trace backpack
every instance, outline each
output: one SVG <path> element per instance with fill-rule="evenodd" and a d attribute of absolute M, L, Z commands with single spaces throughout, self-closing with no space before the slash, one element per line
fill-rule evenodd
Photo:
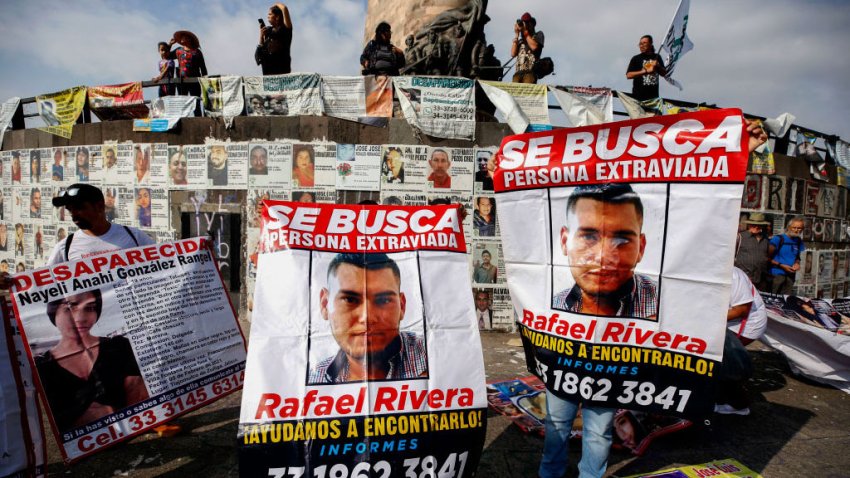
<path fill-rule="evenodd" d="M 534 64 L 533 69 L 535 76 L 539 79 L 543 78 L 553 73 L 554 69 L 554 63 L 550 56 L 538 59 Z"/>
<path fill-rule="evenodd" d="M 779 234 L 779 243 L 774 252 L 770 259 L 773 259 L 777 255 L 778 255 L 785 242 L 784 237 L 785 239 L 785 234 Z M 802 244 L 802 239 L 799 237 L 795 237 L 793 242 L 798 246 L 798 252 L 795 259 L 798 261 L 800 260 L 800 251 Z"/>

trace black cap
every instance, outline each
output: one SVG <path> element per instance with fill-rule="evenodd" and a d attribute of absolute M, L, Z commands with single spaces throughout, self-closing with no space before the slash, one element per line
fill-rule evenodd
<path fill-rule="evenodd" d="M 86 202 L 97 203 L 105 201 L 102 191 L 98 188 L 89 184 L 78 183 L 70 186 L 65 189 L 52 199 L 52 204 L 56 207 L 60 207 L 74 204 L 78 205 Z"/>

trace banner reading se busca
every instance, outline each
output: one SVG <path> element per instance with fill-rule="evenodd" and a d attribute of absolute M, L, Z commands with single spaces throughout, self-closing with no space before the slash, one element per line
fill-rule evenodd
<path fill-rule="evenodd" d="M 431 473 L 449 477 L 472 477 L 480 457 L 485 434 L 486 402 L 482 353 L 474 313 L 467 294 L 470 287 L 465 243 L 457 206 L 403 207 L 292 203 L 265 200 L 251 334 L 238 437 L 241 477 L 296 476 L 369 476 L 398 477 Z"/>
<path fill-rule="evenodd" d="M 210 403 L 240 388 L 244 374 L 246 345 L 211 252 L 203 237 L 112 252 L 21 273 L 13 277 L 14 304 L 26 353 L 34 369 L 37 386 L 65 462 L 71 462 L 125 440 L 173 418 Z"/>
<path fill-rule="evenodd" d="M 530 371 L 540 377 L 550 391 L 558 396 L 616 408 L 640 409 L 691 416 L 709 414 L 713 405 L 713 384 L 721 363 L 735 237 L 747 159 L 747 138 L 740 110 L 715 110 L 506 137 L 498 153 L 499 166 L 495 179 L 507 276 Z"/>

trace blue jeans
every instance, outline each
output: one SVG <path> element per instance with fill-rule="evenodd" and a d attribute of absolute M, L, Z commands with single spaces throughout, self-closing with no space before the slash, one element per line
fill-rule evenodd
<path fill-rule="evenodd" d="M 547 415 L 545 421 L 545 435 L 543 455 L 538 473 L 541 478 L 561 478 L 566 471 L 568 459 L 568 442 L 573 423 L 580 405 L 576 402 L 560 399 L 547 390 Z M 582 456 L 578 466 L 581 478 L 601 478 L 606 470 L 608 457 L 612 441 L 612 432 L 615 409 L 589 406 L 583 406 L 582 411 L 583 424 L 582 435 Z"/>

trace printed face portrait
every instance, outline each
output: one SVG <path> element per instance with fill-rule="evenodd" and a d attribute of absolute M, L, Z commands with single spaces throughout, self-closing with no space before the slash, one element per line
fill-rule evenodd
<path fill-rule="evenodd" d="M 480 290 L 475 293 L 475 301 L 476 309 L 480 311 L 484 311 L 488 309 L 490 305 L 490 294 L 486 291 Z"/>
<path fill-rule="evenodd" d="M 151 202 L 150 193 L 149 189 L 145 188 L 140 188 L 137 192 L 137 203 L 140 208 L 146 209 L 150 208 Z"/>
<path fill-rule="evenodd" d="M 296 155 L 294 163 L 294 167 L 299 170 L 305 171 L 306 170 L 311 170 L 313 167 L 313 160 L 309 150 L 307 149 L 300 149 Z"/>
<path fill-rule="evenodd" d="M 264 101 L 262 97 L 256 95 L 251 97 L 249 102 L 252 115 L 261 115 L 265 114 Z"/>
<path fill-rule="evenodd" d="M 225 147 L 220 145 L 210 147 L 209 161 L 210 165 L 215 169 L 222 169 L 225 167 L 227 159 L 227 153 Z"/>
<path fill-rule="evenodd" d="M 31 215 L 39 215 L 41 208 L 41 193 L 39 189 L 31 189 L 30 202 L 30 209 Z"/>
<path fill-rule="evenodd" d="M 369 270 L 352 264 L 343 263 L 338 266 L 335 273 L 329 273 L 327 288 L 322 289 L 320 296 L 320 304 L 322 317 L 329 322 L 333 336 L 342 351 L 350 358 L 361 360 L 367 356 L 380 353 L 399 336 L 399 327 L 405 313 L 406 303 L 405 294 L 401 292 L 400 279 L 390 267 Z"/>
<path fill-rule="evenodd" d="M 17 180 L 20 180 L 21 168 L 20 156 L 16 155 L 13 155 L 11 170 L 13 178 L 17 178 Z"/>
<path fill-rule="evenodd" d="M 480 215 L 488 218 L 493 211 L 493 198 L 481 196 L 477 198 L 476 209 Z"/>
<path fill-rule="evenodd" d="M 561 251 L 569 258 L 570 270 L 576 283 L 588 295 L 603 295 L 615 293 L 633 277 L 635 267 L 642 258 L 646 245 L 646 239 L 642 231 L 642 218 L 634 204 L 628 203 L 610 203 L 588 198 L 579 198 L 575 204 L 574 210 L 568 212 L 566 225 L 561 232 Z"/>
<path fill-rule="evenodd" d="M 288 114 L 288 110 L 286 98 L 283 96 L 274 96 L 269 100 L 270 112 L 273 115 L 279 115 L 283 116 Z"/>
<path fill-rule="evenodd" d="M 433 151 L 429 160 L 429 165 L 435 178 L 444 178 L 449 176 L 450 163 L 448 153 L 443 150 L 438 149 Z"/>
<path fill-rule="evenodd" d="M 252 147 L 250 154 L 250 173 L 256 175 L 263 175 L 267 174 L 267 168 L 268 154 L 266 148 L 259 146 Z"/>
<path fill-rule="evenodd" d="M 4 223 L 0 223 L 0 246 L 5 247 L 7 243 L 8 237 L 8 229 L 6 224 Z"/>
<path fill-rule="evenodd" d="M 107 168 L 111 168 L 115 166 L 117 162 L 116 154 L 113 148 L 108 148 L 104 154 L 104 158 L 105 164 Z M 140 150 L 138 147 L 136 150 L 138 155 Z"/>
<path fill-rule="evenodd" d="M 169 173 L 173 183 L 177 185 L 183 185 L 187 184 L 187 162 L 186 157 L 181 148 L 176 150 L 171 156 L 169 160 Z"/>
<path fill-rule="evenodd" d="M 553 243 L 557 245 L 552 254 L 552 309 L 598 316 L 639 318 L 657 320 L 660 301 L 658 282 L 661 275 L 666 232 L 668 191 L 664 185 L 646 184 L 605 183 L 567 188 L 556 193 L 551 201 L 553 224 L 550 234 Z M 553 211 L 564 211 L 560 215 Z"/>
<path fill-rule="evenodd" d="M 306 203 L 316 203 L 315 195 L 308 191 L 303 191 L 297 192 L 297 191 L 293 193 L 293 200 L 297 202 Z"/>
<path fill-rule="evenodd" d="M 7 260 L 3 260 L 1 261 L 0 262 L 0 273 L 8 273 L 9 271 L 9 264 Z"/>
<path fill-rule="evenodd" d="M 82 148 L 78 148 L 76 152 L 76 162 L 78 167 L 82 166 L 87 167 L 88 165 L 88 161 L 89 155 L 86 149 Z M 113 154 L 114 156 L 114 151 Z"/>

